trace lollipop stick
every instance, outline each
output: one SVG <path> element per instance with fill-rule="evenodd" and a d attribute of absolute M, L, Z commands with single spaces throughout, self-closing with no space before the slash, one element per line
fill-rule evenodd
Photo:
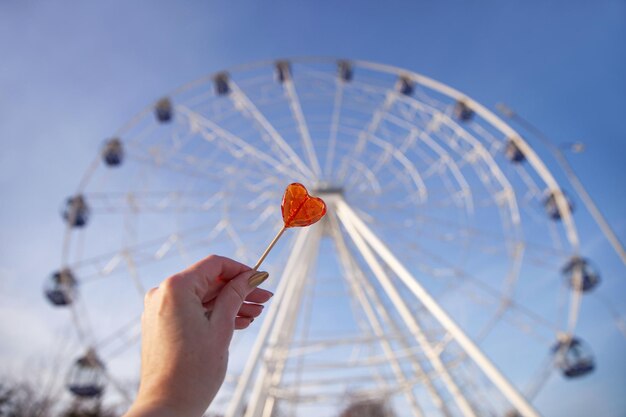
<path fill-rule="evenodd" d="M 254 271 L 258 270 L 258 269 L 269 253 L 275 245 L 286 229 L 284 225 L 279 231 L 277 234 L 270 243 L 256 264 L 253 268 Z"/>

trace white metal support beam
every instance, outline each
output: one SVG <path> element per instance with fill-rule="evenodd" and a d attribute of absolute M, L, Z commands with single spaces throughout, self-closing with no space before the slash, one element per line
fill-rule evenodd
<path fill-rule="evenodd" d="M 300 172 L 293 170 L 289 164 L 290 160 L 283 157 L 278 160 L 272 156 L 253 146 L 242 138 L 223 128 L 218 125 L 204 116 L 182 105 L 178 105 L 176 109 L 178 113 L 187 117 L 191 126 L 199 131 L 205 140 L 211 142 L 217 137 L 221 138 L 231 146 L 228 150 L 235 159 L 241 159 L 244 155 L 255 159 L 290 177 L 302 179 L 308 177 L 303 172 L 299 165 Z M 234 146 L 236 151 L 230 148 Z"/>
<path fill-rule="evenodd" d="M 259 417 L 265 408 L 268 390 L 270 388 L 271 374 L 268 364 L 280 363 L 278 355 L 286 356 L 285 348 L 276 348 L 288 327 L 289 320 L 293 319 L 293 313 L 300 305 L 303 297 L 306 278 L 309 268 L 313 261 L 313 254 L 317 252 L 322 230 L 321 225 L 319 224 L 298 232 L 304 235 L 302 247 L 299 251 L 293 251 L 288 260 L 285 273 L 281 279 L 288 280 L 294 283 L 283 300 L 275 317 L 272 329 L 267 338 L 266 351 L 257 376 L 250 396 L 247 403 L 245 417 Z M 270 399 L 270 407 L 273 407 L 273 399 Z"/>
<path fill-rule="evenodd" d="M 355 286 L 355 291 L 361 291 L 364 299 L 363 305 L 375 305 L 377 311 L 382 320 L 383 324 L 389 327 L 395 332 L 400 332 L 384 307 L 380 298 L 357 264 L 347 247 L 336 218 L 336 214 L 333 213 L 336 225 L 333 231 L 337 235 L 335 237 L 340 256 L 346 256 L 353 268 L 357 268 L 357 273 L 353 274 L 353 283 Z M 418 358 L 413 353 L 406 358 L 411 362 L 414 372 L 419 376 L 424 378 L 424 383 L 431 398 L 434 405 L 447 417 L 451 416 L 450 412 L 446 404 L 441 397 L 431 378 L 425 371 L 421 365 Z M 410 353 L 411 347 L 405 337 L 401 337 L 398 342 Z M 345 255 L 341 252 L 345 251 Z M 397 358 L 397 354 L 393 355 Z"/>
<path fill-rule="evenodd" d="M 336 82 L 337 84 L 333 107 L 332 119 L 331 124 L 328 142 L 328 147 L 325 168 L 325 179 L 330 180 L 331 176 L 332 176 L 333 162 L 335 155 L 335 150 L 336 146 L 340 115 L 341 115 L 341 109 L 344 93 L 344 81 L 338 78 Z"/>
<path fill-rule="evenodd" d="M 363 257 L 402 318 L 422 348 L 429 361 L 444 383 L 462 414 L 466 417 L 478 417 L 474 411 L 443 363 L 441 359 L 425 335 L 418 321 L 400 294 L 368 245 L 357 229 L 354 219 L 356 215 L 343 200 L 337 199 L 336 205 L 339 218 Z"/>
<path fill-rule="evenodd" d="M 300 265 L 300 261 L 303 253 L 306 248 L 306 243 L 311 237 L 312 227 L 301 231 L 297 237 L 273 298 L 272 304 L 266 313 L 263 323 L 250 353 L 247 361 L 225 413 L 225 417 L 240 417 L 245 406 L 244 397 L 251 384 L 253 374 L 258 365 L 267 343 L 270 332 L 274 326 L 278 324 L 276 319 L 280 309 L 295 301 L 291 296 L 293 289 L 297 282 L 293 275 Z"/>
<path fill-rule="evenodd" d="M 317 157 L 303 111 L 300 102 L 295 85 L 290 76 L 288 79 L 283 82 L 283 86 L 289 98 L 289 102 L 292 113 L 297 123 L 298 129 L 310 164 L 318 179 L 322 174 L 321 166 Z"/>
<path fill-rule="evenodd" d="M 302 173 L 302 174 L 310 179 L 314 179 L 315 175 L 307 165 L 302 160 L 280 134 L 255 105 L 239 87 L 234 81 L 230 80 L 229 85 L 231 92 L 230 96 L 233 101 L 236 108 L 247 112 L 269 136 L 285 154 L 297 167 Z"/>
<path fill-rule="evenodd" d="M 420 417 L 424 415 L 415 395 L 413 386 L 408 383 L 407 377 L 401 366 L 399 361 L 395 354 L 390 342 L 384 336 L 384 331 L 380 321 L 376 315 L 375 311 L 360 285 L 356 276 L 358 274 L 357 267 L 341 234 L 338 222 L 334 213 L 330 213 L 329 221 L 331 225 L 330 229 L 335 243 L 344 273 L 344 277 L 347 281 L 358 302 L 366 316 L 375 335 L 379 338 L 379 342 L 399 385 L 404 387 L 404 393 L 408 403 L 414 415 Z"/>
<path fill-rule="evenodd" d="M 343 223 L 351 226 L 354 235 L 354 229 L 358 230 L 356 235 L 358 239 L 364 240 L 379 255 L 398 277 L 429 311 L 433 316 L 454 338 L 461 347 L 486 375 L 500 392 L 506 397 L 523 417 L 540 417 L 539 413 L 515 388 L 441 307 L 398 260 L 381 240 L 374 234 L 344 200 L 338 200 L 337 205 L 338 214 Z M 370 248 L 365 248 L 371 253 Z"/>
<path fill-rule="evenodd" d="M 298 285 L 294 292 L 293 297 L 296 302 L 290 303 L 289 308 L 285 310 L 286 313 L 284 321 L 285 325 L 276 331 L 269 339 L 269 350 L 266 362 L 262 365 L 267 369 L 266 365 L 268 361 L 272 361 L 274 369 L 264 382 L 263 401 L 257 401 L 258 406 L 256 406 L 253 397 L 249 402 L 248 406 L 251 411 L 255 408 L 259 409 L 261 413 L 250 414 L 250 416 L 259 417 L 270 417 L 274 410 L 276 399 L 274 396 L 268 396 L 268 392 L 279 385 L 282 379 L 287 359 L 289 355 L 289 348 L 285 347 L 278 349 L 273 348 L 277 345 L 282 344 L 288 346 L 293 339 L 297 322 L 296 317 L 304 299 L 305 290 L 317 258 L 322 229 L 321 225 L 318 224 L 315 228 L 316 235 L 308 242 L 306 251 L 303 257 L 300 261 L 302 266 L 296 272 L 292 278 L 298 282 Z M 260 375 L 265 369 L 261 368 Z M 297 389 L 297 385 L 293 388 Z"/>
<path fill-rule="evenodd" d="M 356 159 L 363 151 L 369 139 L 369 136 L 377 130 L 385 115 L 393 105 L 397 98 L 399 93 L 392 91 L 387 92 L 383 101 L 377 109 L 373 113 L 371 118 L 366 126 L 358 135 L 358 140 L 354 147 L 352 155 L 347 155 L 342 158 L 337 177 L 339 182 L 341 182 L 345 180 L 347 174 L 348 164 L 348 159 Z"/>

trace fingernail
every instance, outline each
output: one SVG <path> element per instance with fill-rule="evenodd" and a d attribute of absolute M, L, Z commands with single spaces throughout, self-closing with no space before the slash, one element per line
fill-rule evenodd
<path fill-rule="evenodd" d="M 269 273 L 264 271 L 260 271 L 262 272 L 257 272 L 250 277 L 248 282 L 250 286 L 255 287 L 259 286 L 262 283 L 269 277 Z"/>

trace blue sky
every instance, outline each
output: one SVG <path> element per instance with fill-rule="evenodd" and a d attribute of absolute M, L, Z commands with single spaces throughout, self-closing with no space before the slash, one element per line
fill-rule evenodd
<path fill-rule="evenodd" d="M 0 308 L 4 308 L 4 316 L 23 319 L 23 326 L 15 326 L 0 317 L 0 368 L 8 364 L 13 356 L 28 357 L 46 349 L 65 319 L 57 316 L 43 317 L 51 311 L 41 300 L 41 281 L 59 261 L 63 227 L 58 214 L 62 199 L 73 191 L 102 140 L 142 108 L 166 92 L 195 78 L 233 65 L 268 58 L 315 55 L 365 59 L 405 67 L 454 86 L 492 109 L 502 100 L 539 126 L 558 143 L 580 140 L 587 144 L 586 152 L 568 158 L 622 240 L 626 242 L 626 192 L 622 184 L 626 151 L 626 76 L 626 1 L 441 1 L 306 1 L 228 1 L 42 2 L 0 2 L 0 164 Z M 607 398 L 592 407 L 608 417 L 623 414 L 626 403 L 615 396 L 626 387 L 625 339 L 607 333 L 607 340 L 597 341 L 600 369 L 617 364 L 615 373 L 599 371 L 592 384 L 608 391 Z M 581 210 L 576 214 L 584 249 L 602 269 L 605 277 L 600 293 L 619 302 L 624 290 L 625 270 L 586 213 Z M 587 389 L 572 408 L 546 400 L 543 404 L 548 415 L 570 415 L 584 403 L 593 403 L 600 396 Z M 531 140 L 560 180 L 565 180 L 546 151 Z M 589 302 L 588 317 L 606 320 Z"/>

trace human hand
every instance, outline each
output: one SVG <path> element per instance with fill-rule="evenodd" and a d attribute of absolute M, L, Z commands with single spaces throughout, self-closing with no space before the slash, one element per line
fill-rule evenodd
<path fill-rule="evenodd" d="M 235 329 L 244 329 L 264 310 L 261 304 L 269 300 L 273 293 L 255 287 L 267 278 L 267 273 L 253 271 L 249 267 L 227 258 L 212 255 L 181 272 L 165 280 L 158 288 L 154 288 L 146 294 L 142 319 L 142 361 L 140 386 L 137 399 L 125 417 L 156 416 L 201 416 L 209 406 L 224 380 L 227 366 L 228 349 Z"/>

